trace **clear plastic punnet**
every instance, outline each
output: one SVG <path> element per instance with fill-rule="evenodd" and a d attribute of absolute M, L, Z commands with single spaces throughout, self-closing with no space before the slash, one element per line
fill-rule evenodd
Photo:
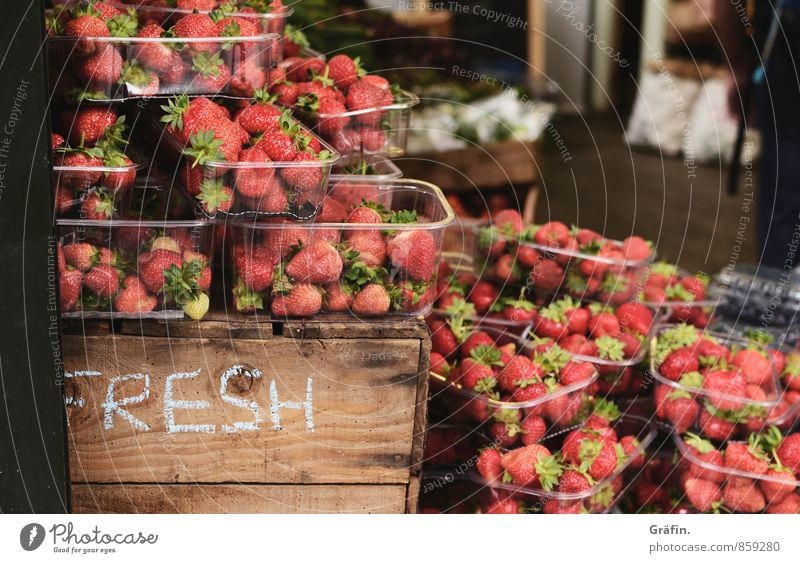
<path fill-rule="evenodd" d="M 740 513 L 797 514 L 800 510 L 800 481 L 797 474 L 800 470 L 796 456 L 790 450 L 797 447 L 800 442 L 800 434 L 791 434 L 785 437 L 773 426 L 752 434 L 745 441 L 732 441 L 719 446 L 695 433 L 673 434 L 673 440 L 679 456 L 678 473 L 682 491 L 686 500 L 700 513 Z"/>
<path fill-rule="evenodd" d="M 208 312 L 212 274 L 213 224 L 207 221 L 193 220 L 169 221 L 137 220 L 95 221 L 60 219 L 57 223 L 60 309 L 63 318 L 153 318 L 157 319 L 202 318 Z"/>
<path fill-rule="evenodd" d="M 669 422 L 675 432 L 680 433 L 690 430 L 704 437 L 715 440 L 732 439 L 764 427 L 782 398 L 782 391 L 774 363 L 774 359 L 765 348 L 751 341 L 726 334 L 703 331 L 687 324 L 661 326 L 651 343 L 650 358 L 651 372 L 655 385 L 654 390 L 655 412 L 659 419 Z"/>
<path fill-rule="evenodd" d="M 543 293 L 565 293 L 584 299 L 594 299 L 612 304 L 620 304 L 631 300 L 636 294 L 642 273 L 654 258 L 655 253 L 649 248 L 635 253 L 626 247 L 625 241 L 607 239 L 592 231 L 593 239 L 583 244 L 562 224 L 565 233 L 561 236 L 568 242 L 562 247 L 554 241 L 536 242 L 536 233 L 552 224 L 528 226 L 517 235 L 509 235 L 502 226 L 493 225 L 489 222 L 482 222 L 473 226 L 475 267 L 483 272 L 482 276 L 506 282 L 525 285 Z M 634 259 L 628 256 L 638 256 L 646 252 L 646 256 Z"/>
<path fill-rule="evenodd" d="M 474 481 L 483 487 L 492 504 L 503 501 L 518 505 L 521 512 L 555 514 L 605 513 L 613 509 L 626 486 L 626 477 L 632 477 L 644 466 L 648 448 L 656 437 L 656 431 L 648 419 L 629 415 L 624 415 L 604 427 L 589 423 L 561 430 L 545 438 L 541 443 L 508 450 L 489 443 L 479 455 L 469 474 Z M 492 465 L 487 461 L 482 464 L 481 456 L 487 457 L 497 455 L 486 450 L 496 450 L 500 455 L 500 472 L 491 475 Z M 578 465 L 585 466 L 587 471 L 578 471 Z"/>
<path fill-rule="evenodd" d="M 358 198 L 341 186 L 328 195 L 313 223 L 297 223 L 273 220 L 243 222 L 231 228 L 226 246 L 231 274 L 232 306 L 239 312 L 273 319 L 290 318 L 309 318 L 336 319 L 426 315 L 430 311 L 435 293 L 437 268 L 441 251 L 444 230 L 453 220 L 452 210 L 438 187 L 418 180 L 396 179 L 376 182 L 372 185 L 358 185 L 370 189 L 371 196 L 367 199 L 360 190 Z"/>

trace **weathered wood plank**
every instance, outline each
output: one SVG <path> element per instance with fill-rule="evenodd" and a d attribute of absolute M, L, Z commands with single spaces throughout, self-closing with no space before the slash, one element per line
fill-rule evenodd
<path fill-rule="evenodd" d="M 72 482 L 185 483 L 189 482 L 312 483 L 407 483 L 411 465 L 419 454 L 412 455 L 412 441 L 420 423 L 416 408 L 421 400 L 418 384 L 421 341 L 417 339 L 355 339 L 317 340 L 277 337 L 264 340 L 135 337 L 131 336 L 92 337 L 66 336 L 64 342 L 66 372 L 93 370 L 101 375 L 70 377 L 68 415 Z M 230 376 L 224 400 L 220 389 L 223 372 L 238 364 L 260 371 L 260 377 Z M 307 413 L 302 404 L 306 401 L 310 377 L 312 409 Z M 205 401 L 192 409 L 177 401 Z M 294 401 L 294 408 L 278 408 L 278 402 Z M 272 415 L 280 415 L 280 430 L 275 430 Z M 256 409 L 261 420 L 254 424 Z"/>
<path fill-rule="evenodd" d="M 402 485 L 159 485 L 109 485 L 88 484 L 73 486 L 73 512 L 78 513 L 284 513 L 401 513 L 406 509 L 406 486 Z"/>

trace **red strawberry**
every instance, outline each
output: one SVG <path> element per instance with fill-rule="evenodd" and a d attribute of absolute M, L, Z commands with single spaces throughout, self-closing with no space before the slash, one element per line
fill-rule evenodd
<path fill-rule="evenodd" d="M 436 242 L 432 234 L 428 231 L 404 231 L 392 238 L 387 247 L 387 251 L 393 266 L 409 277 L 416 280 L 429 280 L 433 275 L 436 264 Z"/>
<path fill-rule="evenodd" d="M 476 467 L 480 475 L 488 482 L 499 480 L 502 476 L 503 472 L 503 468 L 501 464 L 501 454 L 497 449 L 489 448 L 485 448 L 479 454 L 476 463 Z"/>
<path fill-rule="evenodd" d="M 565 271 L 555 260 L 547 259 L 540 259 L 532 269 L 530 275 L 530 283 L 534 288 L 538 288 L 546 292 L 558 290 L 562 283 Z"/>
<path fill-rule="evenodd" d="M 590 489 L 592 485 L 585 474 L 568 468 L 562 475 L 559 481 L 559 485 L 558 490 L 563 493 L 578 493 L 586 491 Z"/>
<path fill-rule="evenodd" d="M 796 493 L 792 493 L 785 498 L 779 503 L 767 505 L 766 512 L 769 514 L 800 514 L 800 496 Z"/>
<path fill-rule="evenodd" d="M 770 505 L 782 502 L 786 497 L 795 492 L 797 484 L 791 471 L 787 468 L 769 468 L 765 475 L 765 479 L 758 481 L 759 485 L 768 505 Z"/>
<path fill-rule="evenodd" d="M 639 440 L 635 436 L 630 435 L 621 437 L 619 443 L 627 457 L 633 458 L 628 467 L 629 469 L 636 470 L 640 470 L 645 465 L 645 452 L 641 447 Z"/>
<path fill-rule="evenodd" d="M 543 224 L 537 230 L 534 236 L 534 241 L 539 244 L 547 246 L 561 246 L 570 236 L 569 229 L 563 223 L 556 221 Z"/>
<path fill-rule="evenodd" d="M 709 441 L 705 440 L 694 434 L 686 434 L 685 442 L 691 454 L 704 464 L 720 467 L 724 467 L 724 459 L 722 453 L 713 446 Z M 726 479 L 726 474 L 703 466 L 699 464 L 688 461 L 688 467 L 687 471 L 692 477 L 712 481 L 717 483 L 721 483 Z"/>
<path fill-rule="evenodd" d="M 361 76 L 361 81 L 369 84 L 383 90 L 388 91 L 391 85 L 388 80 L 381 76 L 373 74 L 368 74 L 362 77 Z"/>
<path fill-rule="evenodd" d="M 104 161 L 105 166 L 112 169 L 103 173 L 100 178 L 100 185 L 114 192 L 130 189 L 134 184 L 136 176 L 136 168 L 132 160 L 122 153 L 114 152 L 106 154 Z"/>
<path fill-rule="evenodd" d="M 202 181 L 199 192 L 195 195 L 206 213 L 212 214 L 218 211 L 223 212 L 228 212 L 232 207 L 234 195 L 232 188 L 224 184 L 222 178 L 209 178 Z"/>
<path fill-rule="evenodd" d="M 303 192 L 313 190 L 320 187 L 323 178 L 322 169 L 317 156 L 308 152 L 299 152 L 292 161 L 295 163 L 300 163 L 307 162 L 312 164 L 305 166 L 295 166 L 283 169 L 282 174 L 283 178 L 290 186 L 294 187 Z"/>
<path fill-rule="evenodd" d="M 444 321 L 436 319 L 430 323 L 431 338 L 432 344 L 432 349 L 447 358 L 452 357 L 456 352 L 458 348 L 458 343 L 455 337 L 449 327 Z"/>
<path fill-rule="evenodd" d="M 722 491 L 719 485 L 714 482 L 701 479 L 691 478 L 685 481 L 683 485 L 689 502 L 700 512 L 707 512 L 713 509 L 716 504 L 720 502 L 722 497 Z"/>
<path fill-rule="evenodd" d="M 349 310 L 352 305 L 354 297 L 350 291 L 342 287 L 338 282 L 334 282 L 325 286 L 324 289 L 325 293 L 323 299 L 323 310 L 330 312 L 344 312 Z M 446 364 L 442 355 L 432 351 L 430 360 L 431 366 L 431 370 L 438 373 L 436 369 L 443 369 Z"/>
<path fill-rule="evenodd" d="M 335 247 L 327 241 L 320 240 L 301 250 L 290 260 L 286 267 L 286 273 L 296 281 L 314 284 L 327 284 L 338 280 L 342 272 L 343 264 L 341 257 Z M 358 296 L 355 301 L 358 302 Z"/>
<path fill-rule="evenodd" d="M 478 280 L 472 285 L 472 289 L 469 293 L 468 297 L 469 301 L 475 305 L 476 312 L 480 314 L 486 314 L 499 296 L 499 290 L 493 283 L 483 280 Z"/>
<path fill-rule="evenodd" d="M 390 306 L 390 297 L 385 287 L 379 284 L 371 283 L 364 286 L 355 296 L 351 309 L 352 312 L 358 315 L 373 316 L 380 316 L 388 313 Z"/>
<path fill-rule="evenodd" d="M 509 497 L 510 498 L 497 499 L 487 506 L 481 509 L 482 512 L 486 514 L 504 514 L 508 515 L 515 514 L 519 514 L 523 512 L 523 507 L 520 501 Z"/>
<path fill-rule="evenodd" d="M 181 256 L 179 253 L 163 249 L 156 249 L 151 252 L 141 254 L 138 261 L 139 271 L 139 276 L 146 289 L 153 293 L 160 293 L 165 283 L 164 271 L 173 266 L 180 268 L 183 265 Z"/>
<path fill-rule="evenodd" d="M 119 291 L 113 301 L 114 309 L 119 312 L 126 313 L 144 313 L 152 311 L 157 305 L 157 298 L 153 295 L 149 294 L 139 278 L 134 275 L 129 275 L 123 281 Z"/>
<path fill-rule="evenodd" d="M 591 316 L 588 323 L 588 329 L 591 335 L 591 338 L 596 339 L 606 336 L 616 337 L 620 332 L 620 324 L 617 318 L 613 313 L 607 312 L 601 312 Z"/>
<path fill-rule="evenodd" d="M 622 254 L 626 260 L 639 261 L 647 259 L 653 251 L 647 241 L 640 237 L 636 236 L 632 236 L 625 239 L 622 243 Z"/>
<path fill-rule="evenodd" d="M 770 382 L 773 376 L 771 361 L 762 355 L 759 351 L 752 349 L 745 349 L 737 352 L 730 361 L 733 365 L 739 367 L 739 371 L 746 379 L 748 383 L 763 386 Z"/>
<path fill-rule="evenodd" d="M 84 152 L 79 151 L 77 152 L 72 152 L 56 157 L 55 165 L 61 167 L 74 168 L 75 170 L 58 171 L 58 181 L 63 186 L 75 190 L 85 190 L 99 182 L 102 174 L 100 170 L 93 170 L 93 168 L 98 168 L 103 166 L 103 161 L 96 157 L 90 156 Z"/>
<path fill-rule="evenodd" d="M 357 260 L 362 262 L 370 267 L 381 267 L 385 263 L 387 248 L 380 231 L 367 230 L 369 231 L 349 231 L 344 234 L 348 238 L 347 245 L 350 250 L 358 253 Z"/>
<path fill-rule="evenodd" d="M 272 284 L 274 269 L 278 262 L 278 259 L 273 250 L 262 246 L 255 245 L 247 248 L 241 247 L 234 248 L 234 262 L 236 272 L 243 281 L 247 288 L 257 292 L 265 290 Z"/>
<path fill-rule="evenodd" d="M 238 159 L 241 162 L 251 162 L 257 165 L 245 168 L 237 168 L 234 172 L 235 181 L 234 186 L 237 191 L 246 197 L 259 199 L 264 197 L 276 188 L 275 168 L 262 165 L 269 162 L 269 158 L 261 148 L 256 146 L 247 149 L 243 149 L 239 154 Z M 258 162 L 263 166 L 257 166 Z"/>
<path fill-rule="evenodd" d="M 328 75 L 334 82 L 336 87 L 345 91 L 354 83 L 359 79 L 359 69 L 358 62 L 344 54 L 340 54 L 331 58 L 328 62 Z"/>
<path fill-rule="evenodd" d="M 659 374 L 668 379 L 673 381 L 677 381 L 686 373 L 697 371 L 699 370 L 699 362 L 695 353 L 690 348 L 681 348 L 671 352 L 660 365 L 658 369 Z"/>
<path fill-rule="evenodd" d="M 75 111 L 65 112 L 62 116 L 62 127 L 69 132 L 69 142 L 77 146 L 82 144 L 87 147 L 93 146 L 96 142 L 102 138 L 107 128 L 115 124 L 118 118 L 117 114 L 111 109 L 100 107 L 88 107 Z"/>
<path fill-rule="evenodd" d="M 502 369 L 498 375 L 498 379 L 501 389 L 507 392 L 511 392 L 515 391 L 521 382 L 526 382 L 530 380 L 544 375 L 541 369 L 533 364 L 530 359 L 524 356 L 518 355 L 512 358 Z"/>
<path fill-rule="evenodd" d="M 530 485 L 539 486 L 545 490 L 552 490 L 563 470 L 547 448 L 539 444 L 532 444 L 511 451 L 501 456 L 501 464 L 510 476 L 515 485 Z"/>
<path fill-rule="evenodd" d="M 106 264 L 98 264 L 83 276 L 83 286 L 101 297 L 107 298 L 113 296 L 117 291 L 119 287 L 119 275 L 116 269 Z"/>
<path fill-rule="evenodd" d="M 154 41 L 152 42 L 132 43 L 130 47 L 133 57 L 141 63 L 144 67 L 157 72 L 162 72 L 167 70 L 173 63 L 173 58 L 175 51 L 166 43 Z M 165 29 L 155 23 L 149 23 L 140 29 L 137 36 L 143 38 L 160 38 Z"/>
<path fill-rule="evenodd" d="M 547 425 L 545 421 L 541 416 L 533 415 L 529 415 L 521 422 L 522 441 L 523 445 L 529 445 L 537 443 L 545 436 L 547 429 Z"/>
<path fill-rule="evenodd" d="M 312 316 L 320 311 L 322 304 L 322 296 L 320 291 L 315 286 L 307 284 L 296 284 L 291 288 L 287 294 L 279 294 L 273 297 L 271 308 L 273 314 L 277 316 L 286 317 L 305 317 Z"/>
<path fill-rule="evenodd" d="M 65 25 L 63 31 L 63 35 L 67 37 L 79 38 L 94 37 L 109 37 L 110 33 L 105 21 L 99 17 L 87 14 L 85 15 L 80 15 L 68 21 Z M 87 57 L 99 50 L 103 49 L 107 44 L 97 42 L 87 39 L 79 39 L 75 44 L 74 49 L 74 53 L 81 57 Z"/>
<path fill-rule="evenodd" d="M 650 309 L 640 303 L 630 302 L 619 306 L 615 313 L 622 329 L 641 335 L 648 335 L 653 322 L 653 315 Z"/>
<path fill-rule="evenodd" d="M 731 477 L 726 484 L 722 492 L 723 497 L 721 502 L 731 511 L 743 513 L 754 513 L 761 512 L 766 506 L 766 502 L 763 495 L 752 479 L 745 478 Z"/>
<path fill-rule="evenodd" d="M 184 16 L 178 20 L 172 28 L 172 30 L 177 37 L 190 38 L 206 38 L 219 36 L 216 24 L 207 14 L 193 13 Z M 187 44 L 187 48 L 193 53 L 216 51 L 221 44 L 212 42 L 192 42 Z"/>
<path fill-rule="evenodd" d="M 294 57 L 283 60 L 283 64 L 287 66 L 287 79 L 293 82 L 307 82 L 315 74 L 323 74 L 326 65 L 324 61 L 316 57 L 305 58 L 301 57 Z"/>
<path fill-rule="evenodd" d="M 86 272 L 94 266 L 98 261 L 99 257 L 97 248 L 88 243 L 73 243 L 62 246 L 62 250 L 66 263 L 70 266 L 82 272 Z"/>
<path fill-rule="evenodd" d="M 578 334 L 583 335 L 587 333 L 591 314 L 589 310 L 584 308 L 579 307 L 565 312 L 565 315 L 567 323 L 567 327 L 570 334 Z"/>
<path fill-rule="evenodd" d="M 348 109 L 353 111 L 370 109 L 381 107 L 387 105 L 386 98 L 382 89 L 363 81 L 358 81 L 351 85 L 348 89 L 345 103 Z M 379 111 L 374 111 L 356 115 L 355 118 L 361 123 L 367 125 L 375 125 L 381 120 L 383 112 Z"/>
<path fill-rule="evenodd" d="M 776 451 L 776 454 L 783 466 L 794 472 L 795 475 L 800 479 L 800 432 L 785 437 Z"/>
<path fill-rule="evenodd" d="M 273 85 L 271 89 L 271 93 L 276 96 L 276 103 L 285 107 L 289 107 L 295 104 L 299 95 L 299 92 L 296 84 L 284 81 Z"/>
<path fill-rule="evenodd" d="M 736 426 L 735 424 L 714 416 L 707 409 L 701 409 L 698 420 L 698 426 L 704 436 L 714 440 L 724 441 L 730 438 L 736 433 Z"/>
<path fill-rule="evenodd" d="M 504 209 L 497 213 L 492 218 L 493 224 L 498 227 L 503 234 L 513 238 L 519 235 L 522 231 L 524 226 L 524 222 L 519 212 L 514 209 Z"/>
<path fill-rule="evenodd" d="M 255 103 L 250 104 L 237 114 L 236 121 L 251 135 L 256 135 L 279 130 L 280 126 L 279 122 L 282 115 L 282 111 L 271 103 L 268 103 L 269 98 L 264 97 L 262 93 L 258 92 L 255 98 Z M 265 147 L 260 147 L 266 152 Z"/>
<path fill-rule="evenodd" d="M 482 330 L 478 330 L 469 335 L 464 341 L 460 350 L 462 357 L 467 357 L 471 355 L 473 350 L 479 346 L 484 346 L 495 347 L 494 339 L 488 334 Z"/>
<path fill-rule="evenodd" d="M 82 281 L 82 273 L 78 270 L 61 270 L 59 273 L 59 288 L 60 310 L 64 312 L 72 311 L 75 307 L 80 296 Z"/>
<path fill-rule="evenodd" d="M 119 51 L 111 45 L 105 45 L 90 56 L 75 63 L 74 70 L 75 76 L 80 83 L 86 85 L 87 89 L 92 90 L 106 91 L 113 88 L 122 75 L 123 60 Z"/>
<path fill-rule="evenodd" d="M 80 212 L 82 219 L 95 220 L 107 220 L 113 217 L 116 211 L 114 200 L 114 196 L 101 189 L 93 189 L 85 194 L 81 202 Z"/>
<path fill-rule="evenodd" d="M 588 471 L 589 475 L 596 480 L 601 480 L 612 475 L 617 466 L 618 460 L 617 452 L 615 446 L 611 441 L 596 439 L 581 441 L 579 448 L 579 458 L 582 463 L 589 464 Z"/>
<path fill-rule="evenodd" d="M 672 425 L 675 433 L 682 433 L 691 428 L 695 423 L 700 411 L 700 405 L 694 400 L 690 398 L 681 396 L 681 392 L 673 392 L 667 395 L 667 399 L 664 405 L 664 412 L 666 417 Z"/>
<path fill-rule="evenodd" d="M 729 371 L 716 370 L 705 373 L 703 387 L 708 393 L 708 400 L 716 407 L 720 409 L 729 409 L 734 410 L 742 407 L 746 402 L 747 393 L 746 388 L 746 382 L 743 376 Z"/>

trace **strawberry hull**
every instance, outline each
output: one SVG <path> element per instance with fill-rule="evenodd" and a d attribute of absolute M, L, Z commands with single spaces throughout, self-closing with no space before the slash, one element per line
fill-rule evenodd
<path fill-rule="evenodd" d="M 549 487 L 516 484 L 508 478 L 508 471 L 488 480 L 479 470 L 471 469 L 468 476 L 484 488 L 486 496 L 482 506 L 505 499 L 512 499 L 521 503 L 526 512 L 556 514 L 606 513 L 613 509 L 627 487 L 625 483 L 635 477 L 646 457 L 648 448 L 656 437 L 656 431 L 647 419 L 634 416 L 624 415 L 610 424 L 609 429 L 619 437 L 633 437 L 636 445 L 627 450 L 625 455 L 617 458 L 616 464 L 603 478 L 591 480 L 586 487 L 578 491 L 572 491 L 564 479 L 566 471 Z M 565 438 L 571 435 L 565 430 L 544 439 L 541 444 L 553 455 L 567 456 Z M 581 430 L 583 426 L 577 425 L 571 430 Z M 500 448 L 501 453 L 510 453 Z M 480 460 L 476 465 L 480 468 Z"/>
<path fill-rule="evenodd" d="M 594 299 L 614 305 L 621 304 L 633 299 L 647 265 L 652 262 L 655 253 L 651 251 L 647 257 L 642 259 L 625 259 L 623 241 L 600 238 L 607 251 L 608 256 L 584 252 L 577 248 L 561 248 L 557 246 L 537 243 L 522 236 L 509 236 L 501 232 L 502 227 L 495 227 L 486 221 L 473 226 L 474 245 L 473 250 L 476 267 L 481 269 L 483 277 L 530 287 L 543 294 L 568 294 L 583 299 Z"/>
<path fill-rule="evenodd" d="M 351 157 L 359 155 L 382 155 L 395 158 L 405 154 L 411 117 L 411 108 L 419 103 L 419 98 L 412 93 L 400 89 L 392 104 L 367 109 L 346 111 L 341 113 L 313 113 L 302 110 L 296 110 L 297 116 L 317 134 L 331 145 L 345 157 Z M 336 122 L 335 128 L 329 125 Z"/>
<path fill-rule="evenodd" d="M 326 198 L 313 223 L 296 223 L 276 221 L 242 222 L 229 230 L 226 250 L 231 264 L 233 303 L 239 312 L 266 316 L 273 319 L 300 318 L 342 319 L 355 317 L 416 316 L 425 314 L 431 309 L 436 283 L 435 265 L 439 259 L 444 229 L 453 219 L 453 213 L 438 187 L 421 181 L 399 179 L 356 186 L 360 190 L 368 186 L 372 194 L 369 205 L 353 206 L 353 187 L 338 185 Z M 362 222 L 356 217 L 359 211 L 377 215 L 374 208 L 391 217 L 404 217 L 402 222 Z"/>
<path fill-rule="evenodd" d="M 131 179 L 142 173 L 146 166 L 142 161 L 124 166 L 76 166 L 54 165 L 51 172 L 52 182 L 55 192 L 56 218 L 94 219 L 101 214 L 106 219 L 116 219 L 126 217 L 130 211 L 132 196 Z M 103 202 L 100 204 L 92 204 L 92 201 Z"/>
<path fill-rule="evenodd" d="M 213 224 L 206 221 L 123 220 L 95 221 L 59 219 L 57 223 L 61 313 L 64 318 L 96 318 L 105 319 L 128 318 L 178 319 L 186 317 L 201 318 L 208 309 L 208 298 L 212 277 Z"/>
<path fill-rule="evenodd" d="M 83 37 L 79 39 L 61 36 L 52 36 L 47 38 L 51 88 L 70 103 L 85 101 L 125 101 L 130 99 L 172 96 L 178 94 L 226 96 L 236 98 L 251 97 L 255 89 L 265 87 L 268 73 L 273 64 L 273 51 L 280 42 L 277 33 L 243 37 Z M 164 49 L 173 59 L 169 67 L 161 69 L 147 68 L 138 62 L 151 49 Z M 82 56 L 76 47 L 82 42 L 90 42 L 96 46 L 94 54 L 88 57 Z"/>
<path fill-rule="evenodd" d="M 672 426 L 673 432 L 680 433 L 690 430 L 707 439 L 721 441 L 736 438 L 776 422 L 783 414 L 777 408 L 781 403 L 783 391 L 772 361 L 767 357 L 766 350 L 744 339 L 721 333 L 707 332 L 685 325 L 662 325 L 651 342 L 650 355 L 650 371 L 654 380 L 654 401 L 656 417 Z M 751 358 L 748 363 L 740 360 L 746 356 Z"/>
<path fill-rule="evenodd" d="M 673 438 L 679 457 L 677 473 L 681 491 L 688 502 L 698 513 L 721 513 L 750 514 L 756 513 L 779 514 L 800 514 L 800 482 L 791 470 L 781 469 L 769 452 L 762 450 L 749 466 L 744 468 L 738 460 L 732 461 L 729 446 L 737 447 L 736 456 L 743 450 L 750 452 L 750 444 L 746 442 L 729 442 L 727 446 L 717 448 L 712 444 L 700 441 L 691 435 L 683 436 L 675 434 Z"/>

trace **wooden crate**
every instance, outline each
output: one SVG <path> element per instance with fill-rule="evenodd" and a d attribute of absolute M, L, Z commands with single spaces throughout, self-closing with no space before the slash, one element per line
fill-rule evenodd
<path fill-rule="evenodd" d="M 65 326 L 64 347 L 69 451 L 73 512 L 235 512 L 301 513 L 359 512 L 398 513 L 414 510 L 426 419 L 427 373 L 430 344 L 427 328 L 419 319 L 404 322 L 271 324 L 214 318 L 198 323 L 123 322 L 116 326 L 85 322 L 84 328 Z"/>

